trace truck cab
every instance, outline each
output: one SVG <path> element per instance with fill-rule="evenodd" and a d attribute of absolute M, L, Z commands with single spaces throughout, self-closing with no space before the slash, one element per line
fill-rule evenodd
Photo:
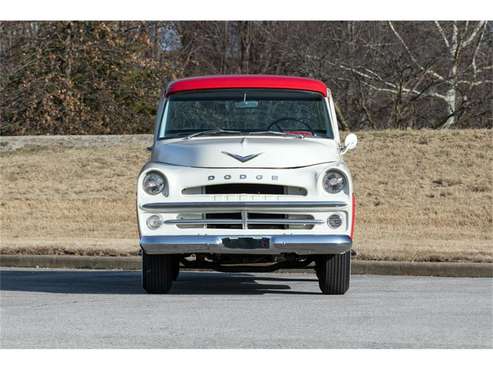
<path fill-rule="evenodd" d="M 151 158 L 139 174 L 137 184 L 137 212 L 143 263 L 143 286 L 148 293 L 168 293 L 179 274 L 180 266 L 194 268 L 208 268 L 219 271 L 263 271 L 314 266 L 322 294 L 343 294 L 349 289 L 351 250 L 354 228 L 355 202 L 350 172 L 343 160 L 343 153 L 356 147 L 357 139 L 353 133 L 341 144 L 335 111 L 330 91 L 323 82 L 307 78 L 280 76 L 235 75 L 199 77 L 178 80 L 170 83 L 160 102 L 155 127 Z"/>

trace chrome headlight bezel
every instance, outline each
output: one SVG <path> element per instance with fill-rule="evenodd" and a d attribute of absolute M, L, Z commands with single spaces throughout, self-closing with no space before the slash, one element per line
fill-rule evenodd
<path fill-rule="evenodd" d="M 151 170 L 145 174 L 142 180 L 142 188 L 144 192 L 150 195 L 154 195 L 163 194 L 167 187 L 167 181 L 165 176 L 160 172 L 155 170 Z"/>
<path fill-rule="evenodd" d="M 330 194 L 335 194 L 339 193 L 345 189 L 347 185 L 348 181 L 347 177 L 342 171 L 335 169 L 330 169 L 326 171 L 322 180 L 322 185 L 325 191 Z"/>

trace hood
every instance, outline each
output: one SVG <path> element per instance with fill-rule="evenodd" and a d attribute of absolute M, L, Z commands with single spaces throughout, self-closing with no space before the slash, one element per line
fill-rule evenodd
<path fill-rule="evenodd" d="M 335 140 L 326 139 L 282 137 L 201 137 L 197 138 L 157 141 L 155 145 L 152 156 L 152 161 L 182 166 L 209 168 L 284 168 L 301 167 L 339 160 L 339 153 Z"/>

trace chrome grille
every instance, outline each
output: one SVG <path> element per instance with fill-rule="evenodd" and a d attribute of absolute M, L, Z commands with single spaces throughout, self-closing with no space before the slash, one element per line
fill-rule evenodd
<path fill-rule="evenodd" d="M 197 214 L 185 214 L 181 215 L 176 219 L 165 220 L 165 224 L 171 224 L 181 228 L 203 228 L 226 229 L 312 229 L 315 225 L 324 223 L 323 221 L 315 219 L 311 215 L 286 214 L 252 213 L 245 211 L 233 213 L 209 213 L 200 215 L 200 219 Z"/>

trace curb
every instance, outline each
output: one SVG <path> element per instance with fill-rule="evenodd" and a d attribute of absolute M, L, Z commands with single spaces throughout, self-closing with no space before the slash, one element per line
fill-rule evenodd
<path fill-rule="evenodd" d="M 351 266 L 353 274 L 392 275 L 431 276 L 454 277 L 493 277 L 493 264 L 489 263 L 412 262 L 384 261 L 364 261 L 354 260 Z M 141 258 L 137 256 L 114 257 L 88 256 L 46 255 L 0 255 L 0 267 L 9 267 L 48 268 L 93 269 L 139 270 L 141 267 Z M 277 271 L 282 273 L 291 272 L 298 272 L 313 273 L 313 269 L 309 268 L 303 268 L 301 269 L 282 269 Z"/>
<path fill-rule="evenodd" d="M 62 255 L 0 255 L 0 267 L 18 267 L 41 268 L 55 268 L 78 269 L 106 269 L 129 270 L 139 270 L 141 267 L 141 258 L 138 256 L 124 256 L 118 257 L 104 256 L 84 256 Z"/>

